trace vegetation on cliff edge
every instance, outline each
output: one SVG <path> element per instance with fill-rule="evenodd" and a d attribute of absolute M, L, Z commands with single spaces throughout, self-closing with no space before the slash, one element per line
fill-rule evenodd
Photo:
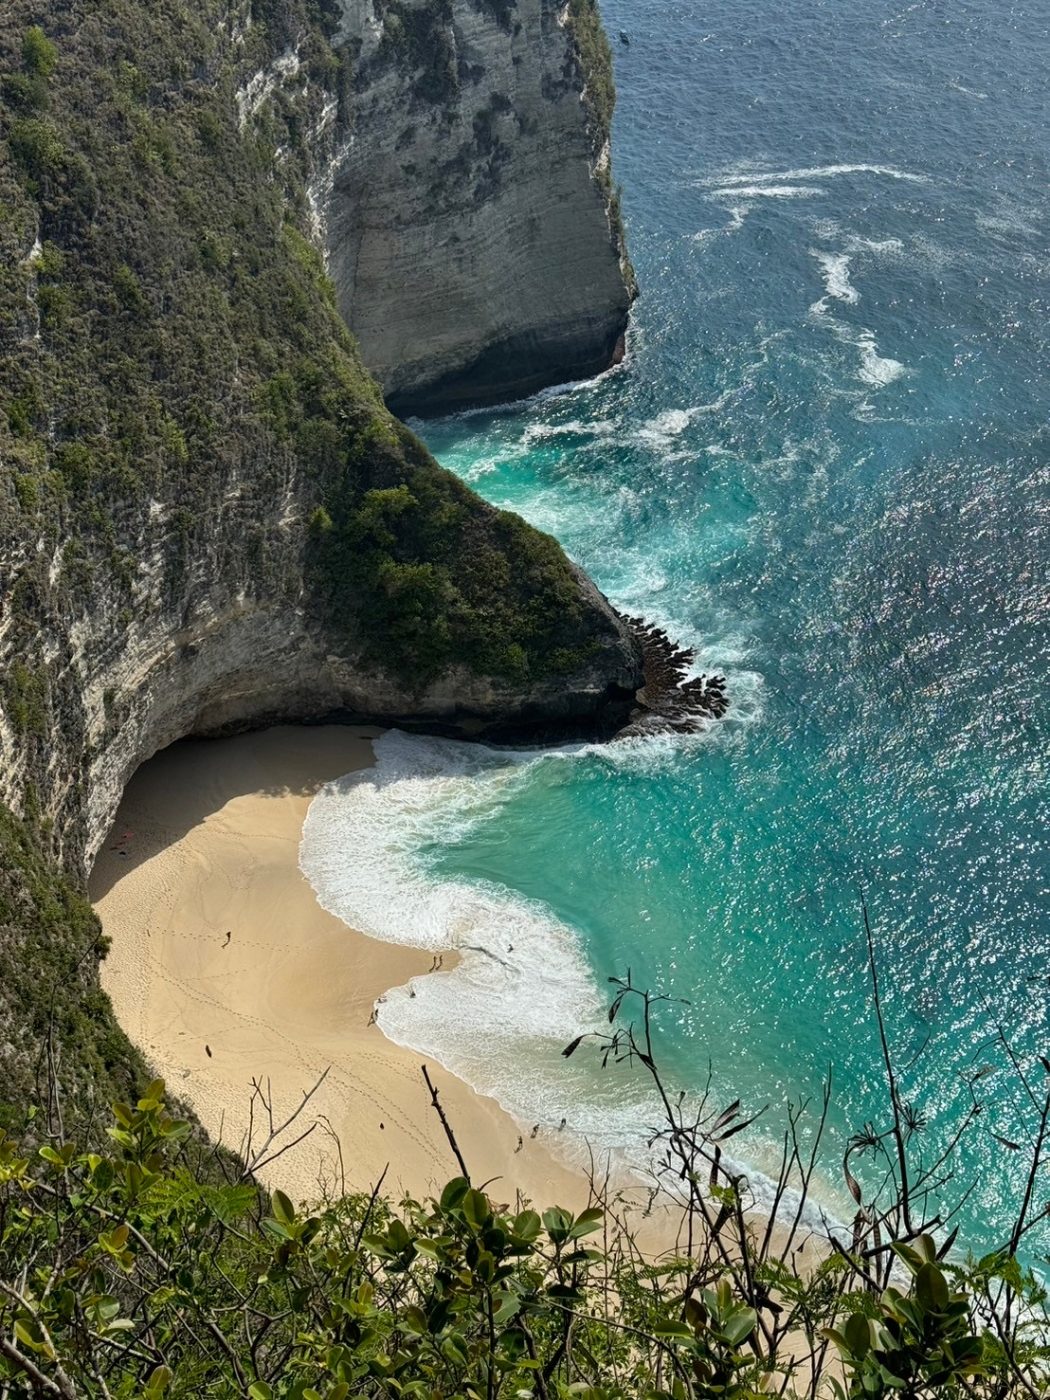
<path fill-rule="evenodd" d="M 792 1116 L 777 1184 L 781 1236 L 748 1212 L 749 1182 L 723 1159 L 723 1146 L 752 1122 L 739 1107 L 689 1103 L 666 1086 L 653 1056 L 652 1013 L 660 999 L 638 992 L 623 981 L 610 1015 L 622 1024 L 602 1040 L 607 1058 L 643 1063 L 664 1101 L 664 1125 L 653 1130 L 657 1179 L 676 1203 L 677 1239 L 664 1254 L 646 1254 L 633 1234 L 639 1205 L 600 1192 L 582 1213 L 497 1203 L 494 1189 L 477 1188 L 435 1092 L 433 1099 L 462 1172 L 435 1199 L 389 1202 L 378 1185 L 369 1195 L 329 1195 L 315 1206 L 299 1206 L 280 1190 L 264 1195 L 248 1167 L 227 1160 L 210 1172 L 186 1149 L 191 1127 L 168 1113 L 160 1080 L 147 1085 L 137 1102 L 115 1102 L 105 1150 L 54 1133 L 34 1151 L 0 1132 L 0 1378 L 7 1393 L 60 1400 L 215 1396 L 252 1400 L 453 1400 L 756 1400 L 767 1394 L 836 1400 L 1040 1400 L 1048 1379 L 1046 1290 L 1016 1258 L 1019 1239 L 1044 1210 L 1024 1198 L 1009 1242 L 979 1260 L 959 1257 L 923 1203 L 929 1200 L 915 1143 L 869 1126 L 867 1149 L 852 1145 L 845 1164 L 859 1208 L 852 1235 L 821 1242 L 800 1221 L 817 1164 L 824 1114 L 806 1132 L 801 1105 Z M 278 1128 L 247 1147 L 250 1163 L 273 1162 L 303 1136 L 293 1114 L 285 1144 Z M 1036 1102 L 1033 1168 L 1042 1168 L 1049 1097 Z"/>
<path fill-rule="evenodd" d="M 253 22 L 243 27 L 220 0 L 181 0 L 159 7 L 107 0 L 85 10 L 65 0 L 48 7 L 44 32 L 33 0 L 15 0 L 0 17 L 0 363 L 0 552 L 19 561 L 0 588 L 21 629 L 13 644 L 47 692 L 50 679 L 30 655 L 45 611 L 64 629 L 92 590 L 128 632 L 141 605 L 141 551 L 152 514 L 166 522 L 162 554 L 168 596 L 192 595 L 195 568 L 222 527 L 232 492 L 260 503 L 222 543 L 229 563 L 264 598 L 298 589 L 304 566 L 314 585 L 311 602 L 323 624 L 398 680 L 419 683 L 452 661 L 515 681 L 559 674 L 568 655 L 589 641 L 572 574 L 558 547 L 507 521 L 439 468 L 416 439 L 389 416 L 338 313 L 320 258 L 308 238 L 307 186 L 316 159 L 308 129 L 352 81 L 353 55 L 328 43 L 339 7 L 317 0 L 252 5 Z M 370 568 L 351 550 L 378 492 L 405 490 L 417 505 L 384 513 L 384 547 L 369 543 Z M 270 70 L 291 35 L 299 66 L 252 115 L 249 78 Z M 306 497 L 297 547 L 276 507 L 291 491 Z M 418 607 L 424 600 L 438 637 L 417 666 Z M 320 549 L 307 523 L 314 508 L 325 510 L 335 526 Z"/>
<path fill-rule="evenodd" d="M 609 150 L 616 99 L 612 54 L 597 0 L 568 0 L 567 20 L 584 80 L 584 100 L 588 113 L 595 158 L 595 173 L 606 192 L 611 227 L 618 246 L 622 271 L 628 291 L 632 298 L 638 295 L 637 279 L 628 252 L 622 214 L 620 189 L 612 185 Z"/>
<path fill-rule="evenodd" d="M 0 978 L 0 1128 L 24 1122 L 27 1105 L 38 1104 L 46 1122 L 51 1116 L 53 1092 L 63 1095 L 67 1112 L 83 1121 L 96 1107 L 105 1111 L 112 1098 L 133 1095 L 146 1078 L 144 1061 L 115 1023 L 109 1001 L 97 983 L 97 960 L 104 951 L 104 938 L 97 918 L 84 897 L 41 855 L 28 824 L 17 820 L 0 805 L 0 948 L 3 952 L 3 972 Z"/>

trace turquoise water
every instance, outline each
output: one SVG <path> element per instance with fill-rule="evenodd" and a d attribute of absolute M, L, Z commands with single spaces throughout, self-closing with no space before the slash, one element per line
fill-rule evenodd
<path fill-rule="evenodd" d="M 567 1036 L 599 1015 L 607 976 L 631 969 L 636 981 L 689 1000 L 666 1013 L 660 1049 L 675 1080 L 697 1088 L 711 1069 L 716 1095 L 770 1108 L 768 1129 L 738 1151 L 759 1168 L 786 1102 L 814 1092 L 834 1067 L 833 1141 L 880 1113 L 881 1089 L 859 901 L 868 898 L 906 1095 L 928 1116 L 922 1151 L 945 1141 L 970 1103 L 963 1076 L 985 1063 L 997 1068 L 979 1083 L 986 1109 L 962 1145 L 955 1185 L 977 1184 L 963 1214 L 963 1237 L 978 1249 L 996 1241 L 1023 1164 L 991 1135 L 1027 1142 L 1018 1086 L 990 1038 L 1001 1024 L 1025 1065 L 1050 1048 L 1046 841 L 1047 483 L 1050 119 L 1044 69 L 1050 38 L 1048 7 L 991 0 L 832 0 L 774 7 L 765 0 L 604 0 L 619 70 L 615 149 L 629 239 L 641 286 L 626 366 L 595 383 L 504 409 L 418 425 L 437 456 L 484 495 L 554 534 L 618 605 L 659 622 L 729 677 L 732 716 L 699 737 L 514 760 L 427 740 L 391 739 L 365 810 L 359 783 L 332 792 L 313 823 L 396 856 L 400 885 L 329 893 L 330 906 L 382 936 L 488 950 L 384 1009 L 387 1032 L 439 1057 L 519 1111 L 615 1142 L 651 1114 L 639 1083 L 556 1054 Z M 833 1207 L 842 1201 L 832 1149 L 823 1190 Z"/>

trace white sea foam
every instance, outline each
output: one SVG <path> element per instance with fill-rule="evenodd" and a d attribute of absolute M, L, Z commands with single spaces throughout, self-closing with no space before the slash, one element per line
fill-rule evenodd
<path fill-rule="evenodd" d="M 899 238 L 890 238 L 881 240 L 869 239 L 854 235 L 850 235 L 847 240 L 846 246 L 849 253 L 862 253 L 867 252 L 885 256 L 889 254 L 897 255 L 904 251 L 904 244 Z"/>
<path fill-rule="evenodd" d="M 657 448 L 666 448 L 687 429 L 697 415 L 698 409 L 670 409 L 662 412 L 638 428 L 634 435 L 643 444 Z"/>
<path fill-rule="evenodd" d="M 859 294 L 850 279 L 850 254 L 828 252 L 819 250 L 811 250 L 811 254 L 818 262 L 822 269 L 827 297 L 853 304 L 859 301 Z"/>
<path fill-rule="evenodd" d="M 780 171 L 763 171 L 753 166 L 739 167 L 702 181 L 705 186 L 726 188 L 753 185 L 759 180 L 773 184 L 779 184 L 824 179 L 856 174 L 869 174 L 914 183 L 928 183 L 928 176 L 901 170 L 895 167 L 871 163 L 843 163 L 818 166 L 796 168 Z"/>
<path fill-rule="evenodd" d="M 820 196 L 823 192 L 819 187 L 793 184 L 768 183 L 744 185 L 711 186 L 712 192 L 715 196 L 722 194 L 729 195 L 736 199 L 781 198 L 789 199 Z"/>
<path fill-rule="evenodd" d="M 986 100 L 988 96 L 986 92 L 967 87 L 956 79 L 950 79 L 947 85 L 950 89 L 958 92 L 964 95 L 972 97 L 977 100 Z"/>
<path fill-rule="evenodd" d="M 880 355 L 875 340 L 874 334 L 870 332 L 862 332 L 858 337 L 855 343 L 861 354 L 860 377 L 865 383 L 880 387 L 890 384 L 900 378 L 906 371 L 906 367 L 898 360 Z"/>
<path fill-rule="evenodd" d="M 753 205 L 747 204 L 729 206 L 730 223 L 714 228 L 704 228 L 691 235 L 692 241 L 702 244 L 715 237 L 730 234 L 742 228 Z"/>
<path fill-rule="evenodd" d="M 715 400 L 684 409 L 676 408 L 664 410 L 638 427 L 633 434 L 634 439 L 645 446 L 663 451 L 671 447 L 674 443 L 698 418 L 721 412 L 740 391 L 734 387 L 723 391 Z"/>
<path fill-rule="evenodd" d="M 522 443 L 527 449 L 541 441 L 563 437 L 607 438 L 615 432 L 616 426 L 611 420 L 597 420 L 586 422 L 579 420 L 573 420 L 563 424 L 530 423 L 526 428 L 522 438 Z"/>
<path fill-rule="evenodd" d="M 810 314 L 833 331 L 839 340 L 859 351 L 860 356 L 857 371 L 858 378 L 864 383 L 874 387 L 886 387 L 907 373 L 907 367 L 898 360 L 880 355 L 874 332 L 865 328 L 854 328 L 832 317 L 828 312 L 829 296 L 824 296 L 810 307 Z"/>

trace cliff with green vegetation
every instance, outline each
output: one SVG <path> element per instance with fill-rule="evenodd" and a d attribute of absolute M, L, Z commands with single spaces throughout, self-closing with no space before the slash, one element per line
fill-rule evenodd
<path fill-rule="evenodd" d="M 350 143 L 371 87 L 397 70 L 420 89 L 419 103 L 444 101 L 419 70 L 432 56 L 412 43 L 371 67 L 350 31 L 365 10 L 336 0 L 177 0 L 147 7 L 134 0 L 13 0 L 0 11 L 0 773 L 3 953 L 21 969 L 0 988 L 0 1101 L 21 1102 L 46 1046 L 72 1085 L 116 1085 L 136 1063 L 96 991 L 97 930 L 74 892 L 105 835 L 126 780 L 142 760 L 179 737 L 338 712 L 474 735 L 533 729 L 615 727 L 639 683 L 639 650 L 628 629 L 553 540 L 483 502 L 436 464 L 415 436 L 389 413 L 340 311 L 322 234 L 325 160 Z M 499 6 L 478 10 L 511 43 Z"/>

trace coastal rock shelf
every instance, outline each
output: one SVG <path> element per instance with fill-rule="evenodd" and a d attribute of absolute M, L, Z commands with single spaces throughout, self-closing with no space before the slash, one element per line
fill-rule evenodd
<path fill-rule="evenodd" d="M 696 651 L 678 645 L 661 629 L 637 617 L 625 616 L 624 620 L 631 629 L 641 648 L 645 684 L 636 697 L 636 706 L 629 723 L 620 736 L 658 732 L 693 732 L 704 721 L 724 717 L 729 707 L 725 677 L 718 674 L 687 678 Z"/>

